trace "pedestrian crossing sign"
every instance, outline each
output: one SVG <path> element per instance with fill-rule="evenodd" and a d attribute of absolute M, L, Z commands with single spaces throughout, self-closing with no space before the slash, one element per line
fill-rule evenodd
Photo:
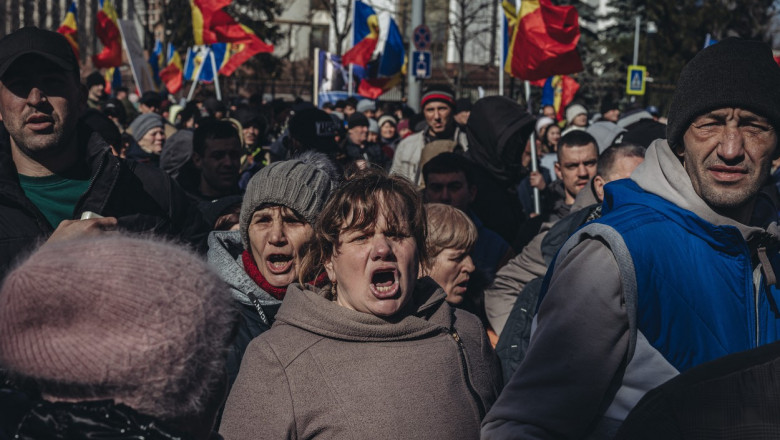
<path fill-rule="evenodd" d="M 626 93 L 629 95 L 645 95 L 646 71 L 646 67 L 639 65 L 630 65 L 628 68 L 627 82 L 626 87 Z"/>

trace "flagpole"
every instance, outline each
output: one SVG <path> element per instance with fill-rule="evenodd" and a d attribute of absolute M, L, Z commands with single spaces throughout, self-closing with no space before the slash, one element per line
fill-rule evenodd
<path fill-rule="evenodd" d="M 537 155 L 535 142 L 536 138 L 535 130 L 532 130 L 530 138 L 531 166 L 531 172 L 538 172 L 537 161 Z M 533 114 L 530 96 L 531 94 L 530 81 L 524 80 L 525 96 L 529 114 Z M 538 187 L 533 187 L 534 211 L 537 215 L 541 214 L 540 201 L 540 193 Z"/>
<path fill-rule="evenodd" d="M 353 65 L 351 62 L 349 65 L 349 70 L 348 91 L 348 96 L 352 97 L 353 93 Z"/>
<path fill-rule="evenodd" d="M 213 70 L 215 86 L 217 98 L 220 102 L 222 100 L 221 91 L 218 76 L 218 72 L 215 59 L 213 52 L 209 52 L 209 56 Z"/>
<path fill-rule="evenodd" d="M 315 47 L 314 62 L 313 100 L 315 108 L 319 108 L 319 90 L 320 68 L 319 61 L 320 53 L 320 49 L 317 47 Z"/>
<path fill-rule="evenodd" d="M 504 95 L 504 80 L 505 82 L 504 72 L 505 64 L 506 60 L 504 59 L 505 49 L 504 47 L 505 43 L 505 35 L 507 31 L 506 26 L 506 22 L 505 13 L 503 12 L 503 8 L 499 7 L 498 9 L 500 24 L 500 38 L 501 44 L 496 46 L 500 47 L 499 48 L 499 58 L 500 62 L 499 69 L 499 95 L 502 96 Z"/>
<path fill-rule="evenodd" d="M 191 101 L 193 97 L 196 87 L 200 80 L 200 76 L 203 68 L 206 63 L 205 59 L 200 64 L 196 70 L 191 88 L 186 101 Z M 211 52 L 210 50 L 210 46 L 206 46 L 207 48 L 205 57 L 207 58 Z"/>

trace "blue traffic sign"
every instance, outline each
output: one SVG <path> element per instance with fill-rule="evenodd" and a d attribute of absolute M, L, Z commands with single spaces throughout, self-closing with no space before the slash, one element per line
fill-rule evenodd
<path fill-rule="evenodd" d="M 427 50 L 431 46 L 432 40 L 431 32 L 429 27 L 425 23 L 417 26 L 414 30 L 413 35 L 413 41 L 415 48 L 419 51 L 423 51 Z"/>
<path fill-rule="evenodd" d="M 646 71 L 646 67 L 639 65 L 630 65 L 628 69 L 626 92 L 629 95 L 645 95 Z"/>
<path fill-rule="evenodd" d="M 426 79 L 431 77 L 431 51 L 413 51 L 412 58 L 412 63 L 414 76 L 419 79 Z"/>

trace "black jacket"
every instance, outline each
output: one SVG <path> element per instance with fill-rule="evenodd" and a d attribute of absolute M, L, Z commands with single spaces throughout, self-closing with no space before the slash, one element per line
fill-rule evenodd
<path fill-rule="evenodd" d="M 109 146 L 100 135 L 80 123 L 77 132 L 79 145 L 83 145 L 82 158 L 91 175 L 90 185 L 75 207 L 72 219 L 78 219 L 84 211 L 91 211 L 105 217 L 112 216 L 117 218 L 120 229 L 137 232 L 151 232 L 188 242 L 204 250 L 208 228 L 195 204 L 188 199 L 180 188 L 161 169 L 142 164 L 126 161 L 113 156 Z M 10 136 L 0 122 L 0 281 L 4 278 L 9 268 L 20 255 L 33 248 L 38 241 L 47 238 L 57 225 L 50 225 L 38 208 L 27 198 L 19 183 L 18 174 L 11 156 Z"/>

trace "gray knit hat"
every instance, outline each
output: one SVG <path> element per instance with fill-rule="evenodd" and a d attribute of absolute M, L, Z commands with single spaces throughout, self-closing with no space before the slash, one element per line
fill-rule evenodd
<path fill-rule="evenodd" d="M 338 173 L 335 166 L 325 154 L 309 151 L 294 159 L 273 163 L 263 168 L 250 179 L 245 192 L 242 204 L 239 221 L 242 240 L 245 249 L 249 249 L 249 240 L 248 229 L 253 213 L 265 205 L 280 205 L 288 207 L 305 218 L 307 222 L 313 225 L 317 217 L 332 191 L 336 188 L 338 181 Z"/>
<path fill-rule="evenodd" d="M 727 38 L 700 51 L 682 70 L 668 113 L 667 137 L 670 147 L 674 148 L 682 142 L 683 135 L 695 118 L 715 109 L 727 107 L 737 107 L 746 109 L 767 118 L 775 130 L 780 130 L 780 68 L 774 61 L 771 49 L 764 42 L 744 40 L 736 38 Z"/>
<path fill-rule="evenodd" d="M 146 113 L 140 115 L 134 119 L 128 128 L 136 141 L 136 142 L 140 141 L 149 130 L 159 127 L 164 127 L 164 121 L 162 117 L 156 113 Z"/>

